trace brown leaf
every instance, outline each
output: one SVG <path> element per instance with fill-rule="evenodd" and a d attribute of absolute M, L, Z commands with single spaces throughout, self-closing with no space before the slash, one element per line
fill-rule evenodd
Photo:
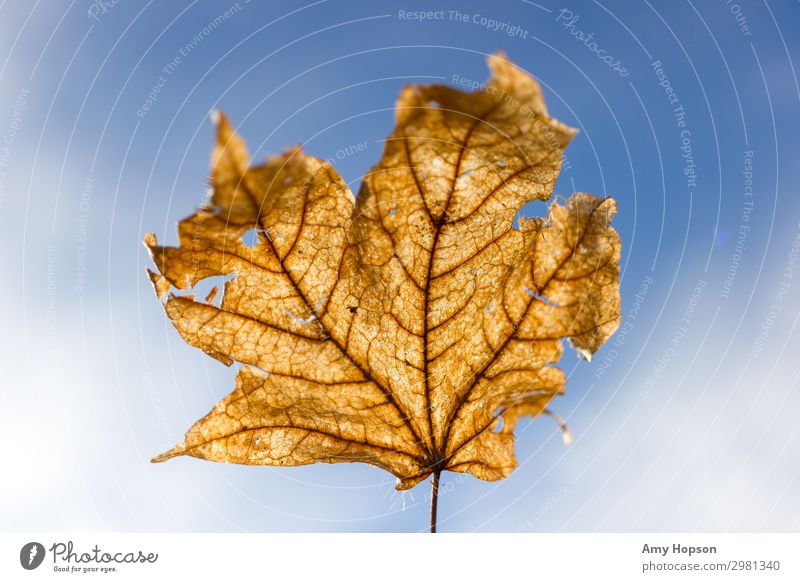
<path fill-rule="evenodd" d="M 190 429 L 183 442 L 153 461 L 185 455 L 216 461 L 258 465 L 298 465 L 316 462 L 367 462 L 397 475 L 400 488 L 408 488 L 440 470 L 467 472 L 487 481 L 505 478 L 515 466 L 513 428 L 521 417 L 550 413 L 546 406 L 564 389 L 565 375 L 553 365 L 561 356 L 563 338 L 588 359 L 617 328 L 619 321 L 619 238 L 609 223 L 615 211 L 614 201 L 580 193 L 550 207 L 547 219 L 520 219 L 516 229 L 512 220 L 526 202 L 550 199 L 566 146 L 576 132 L 548 116 L 538 83 L 499 54 L 489 58 L 492 77 L 485 90 L 469 94 L 444 86 L 406 86 L 395 108 L 397 125 L 387 141 L 381 161 L 366 176 L 356 199 L 332 166 L 295 148 L 252 167 L 244 144 L 222 116 L 212 157 L 213 195 L 207 206 L 179 224 L 179 247 L 160 247 L 152 234 L 144 238 L 160 274 L 149 274 L 167 314 L 185 340 L 226 364 L 242 363 L 234 391 Z M 219 304 L 169 292 L 190 289 L 203 278 L 228 275 Z M 248 247 L 241 237 L 256 228 L 258 242 Z"/>

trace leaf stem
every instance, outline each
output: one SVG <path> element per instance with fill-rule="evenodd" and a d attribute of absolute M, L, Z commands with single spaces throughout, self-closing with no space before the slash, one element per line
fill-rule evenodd
<path fill-rule="evenodd" d="M 430 533 L 436 533 L 437 523 L 437 512 L 439 485 L 440 471 L 433 471 L 432 484 L 432 492 L 430 510 Z"/>

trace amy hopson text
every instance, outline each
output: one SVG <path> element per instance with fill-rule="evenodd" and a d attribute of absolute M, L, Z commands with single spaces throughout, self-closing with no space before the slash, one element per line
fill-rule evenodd
<path fill-rule="evenodd" d="M 673 544 L 671 548 L 667 546 L 651 545 L 644 543 L 642 551 L 643 554 L 657 554 L 666 557 L 671 549 L 674 555 L 686 554 L 690 556 L 694 554 L 716 554 L 717 550 L 716 546 L 685 546 L 681 544 Z"/>

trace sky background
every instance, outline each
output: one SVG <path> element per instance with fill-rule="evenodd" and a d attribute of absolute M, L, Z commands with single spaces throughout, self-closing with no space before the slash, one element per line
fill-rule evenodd
<path fill-rule="evenodd" d="M 518 469 L 505 481 L 490 484 L 455 472 L 443 475 L 439 507 L 440 531 L 800 531 L 800 401 L 799 378 L 800 253 L 800 97 L 795 62 L 800 54 L 800 3 L 795 1 L 631 2 L 342 2 L 75 2 L 0 2 L 0 258 L 3 268 L 0 349 L 0 430 L 5 465 L 0 485 L 0 529 L 7 531 L 418 531 L 427 528 L 429 483 L 398 494 L 392 475 L 359 463 L 263 469 L 180 459 L 154 466 L 149 459 L 181 440 L 184 432 L 232 389 L 235 372 L 185 344 L 166 319 L 144 273 L 150 261 L 140 239 L 153 230 L 162 242 L 176 243 L 176 224 L 204 200 L 213 130 L 208 112 L 222 108 L 246 139 L 256 160 L 298 142 L 317 157 L 329 158 L 353 188 L 380 156 L 383 140 L 393 126 L 393 103 L 403 84 L 487 79 L 485 56 L 499 48 L 542 83 L 551 115 L 581 130 L 566 152 L 569 164 L 556 185 L 556 195 L 582 191 L 617 198 L 619 211 L 614 223 L 622 238 L 623 328 L 586 364 L 568 350 L 561 363 L 569 375 L 567 394 L 552 405 L 567 421 L 576 441 L 567 448 L 548 417 L 521 423 L 517 431 Z M 627 70 L 619 74 L 573 34 L 580 29 Z M 444 10 L 444 19 L 422 22 L 405 19 L 399 11 Z M 660 67 L 679 102 L 670 103 Z M 685 127 L 678 126 L 674 108 L 683 107 Z M 482 18 L 506 24 L 495 31 Z"/>

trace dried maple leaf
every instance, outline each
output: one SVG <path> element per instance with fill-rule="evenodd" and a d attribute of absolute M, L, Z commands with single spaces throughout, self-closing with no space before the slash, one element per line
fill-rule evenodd
<path fill-rule="evenodd" d="M 564 389 L 565 373 L 552 365 L 561 357 L 564 338 L 587 359 L 617 328 L 619 321 L 619 238 L 608 224 L 615 211 L 614 201 L 580 193 L 550 207 L 547 219 L 519 219 L 519 228 L 513 228 L 514 217 L 525 203 L 550 197 L 561 166 L 563 150 L 576 132 L 548 116 L 539 84 L 498 54 L 488 60 L 493 75 L 485 88 L 469 94 L 444 86 L 404 87 L 396 107 L 396 128 L 388 138 L 380 163 L 366 175 L 357 199 L 329 163 L 305 154 L 297 147 L 251 168 L 244 143 L 221 116 L 212 161 L 213 194 L 207 205 L 179 224 L 179 247 L 160 247 L 151 233 L 144 240 L 160 273 L 149 273 L 167 314 L 185 340 L 226 364 L 242 363 L 234 391 L 189 430 L 183 442 L 153 461 L 186 455 L 209 460 L 256 465 L 299 465 L 317 462 L 367 462 L 397 475 L 400 489 L 410 488 L 433 473 L 436 489 L 440 471 L 460 471 L 491 481 L 507 477 L 515 466 L 513 429 L 519 418 L 548 413 L 547 404 Z M 170 293 L 170 289 L 187 290 L 206 277 L 228 276 L 218 308 L 212 303 L 216 290 L 205 301 Z M 258 241 L 247 246 L 241 238 L 255 227 Z"/>

